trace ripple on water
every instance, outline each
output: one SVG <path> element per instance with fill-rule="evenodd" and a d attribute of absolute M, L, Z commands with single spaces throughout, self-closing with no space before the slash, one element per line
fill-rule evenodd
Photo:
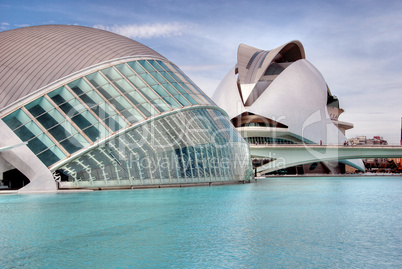
<path fill-rule="evenodd" d="M 207 187 L 114 191 L 44 195 L 0 195 L 0 229 L 1 233 L 0 248 L 0 268 L 27 267 L 80 268 L 85 267 L 108 268 L 158 267 L 193 268 L 290 268 L 298 267 L 365 268 L 401 268 L 402 216 L 401 206 L 402 194 L 402 178 L 398 177 L 349 178 L 273 178 L 260 180 L 255 184 Z"/>

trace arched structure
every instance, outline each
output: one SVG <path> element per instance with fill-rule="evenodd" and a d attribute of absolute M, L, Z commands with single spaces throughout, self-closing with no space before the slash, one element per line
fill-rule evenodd
<path fill-rule="evenodd" d="M 258 172 L 265 173 L 273 172 L 279 169 L 283 170 L 293 166 L 304 165 L 308 164 L 308 169 L 313 170 L 317 167 L 319 162 L 326 161 L 336 161 L 341 160 L 347 162 L 353 159 L 392 158 L 400 158 L 402 155 L 402 147 L 394 146 L 342 146 L 336 145 L 328 146 L 310 145 L 275 145 L 273 152 L 272 147 L 255 146 L 251 145 L 251 149 L 253 156 L 261 158 L 271 158 L 272 161 L 257 168 Z"/>
<path fill-rule="evenodd" d="M 229 72 L 219 85 L 212 97 L 216 104 L 227 111 L 234 125 L 249 143 L 266 144 L 286 143 L 293 144 L 307 143 L 312 144 L 342 144 L 346 141 L 345 130 L 352 128 L 354 124 L 338 121 L 338 117 L 343 111 L 339 106 L 339 100 L 333 96 L 320 72 L 309 62 L 305 58 L 305 51 L 300 41 L 292 41 L 269 51 L 262 50 L 243 44 L 239 45 L 236 65 Z M 327 172 L 336 173 L 342 170 L 338 163 L 322 163 L 324 168 L 318 172 Z M 359 169 L 364 169 L 362 162 L 357 159 L 346 162 Z"/>
<path fill-rule="evenodd" d="M 1 99 L 0 111 L 2 136 L 7 137 L 0 143 L 1 147 L 27 142 L 27 145 L 0 153 L 1 172 L 16 168 L 32 182 L 20 191 L 53 190 L 59 188 L 128 188 L 136 186 L 156 186 L 164 184 L 190 184 L 216 182 L 235 182 L 249 180 L 252 176 L 248 145 L 233 128 L 225 112 L 219 108 L 174 64 L 153 50 L 128 38 L 98 29 L 77 26 L 48 25 L 17 29 L 0 33 L 1 47 L 0 53 L 1 65 L 0 75 Z"/>

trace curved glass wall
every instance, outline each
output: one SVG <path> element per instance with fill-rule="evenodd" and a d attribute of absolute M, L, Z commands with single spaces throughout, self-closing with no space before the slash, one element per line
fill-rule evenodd
<path fill-rule="evenodd" d="M 24 141 L 28 142 L 28 146 L 46 166 L 50 166 L 105 137 L 112 135 L 118 131 L 157 115 L 186 107 L 200 105 L 213 105 L 212 101 L 189 80 L 176 66 L 166 61 L 148 59 L 128 62 L 110 66 L 79 78 L 51 91 L 29 103 L 3 118 L 4 122 Z"/>
<path fill-rule="evenodd" d="M 216 109 L 195 108 L 168 114 L 140 125 L 122 134 L 60 167 L 58 171 L 63 179 L 58 185 L 62 188 L 92 188 L 112 186 L 127 186 L 169 184 L 250 180 L 253 175 L 248 146 L 232 125 L 226 116 Z"/>
<path fill-rule="evenodd" d="M 124 186 L 249 180 L 253 177 L 248 145 L 237 132 L 227 117 L 221 113 L 219 109 L 212 109 L 215 105 L 182 71 L 168 61 L 145 59 L 113 64 L 70 81 L 48 92 L 4 117 L 3 121 L 19 136 L 44 164 L 60 174 L 59 187 L 66 188 Z"/>

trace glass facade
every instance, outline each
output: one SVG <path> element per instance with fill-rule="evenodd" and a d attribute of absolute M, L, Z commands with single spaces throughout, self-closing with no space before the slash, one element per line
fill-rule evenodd
<path fill-rule="evenodd" d="M 46 166 L 53 170 L 59 168 L 60 164 L 65 164 L 61 169 L 67 174 L 70 182 L 92 182 L 103 180 L 107 186 L 108 179 L 140 181 L 144 184 L 150 184 L 167 179 L 179 182 L 189 182 L 202 178 L 225 178 L 229 180 L 240 177 L 240 172 L 236 172 L 220 167 L 222 158 L 230 158 L 232 153 L 244 154 L 248 152 L 247 145 L 237 134 L 230 123 L 217 109 L 208 109 L 214 104 L 183 72 L 170 62 L 152 59 L 144 59 L 111 65 L 80 77 L 52 90 L 4 117 L 3 121 L 18 135 Z M 98 142 L 113 139 L 120 150 L 122 142 L 129 149 L 126 153 L 135 158 L 143 158 L 151 160 L 150 166 L 154 165 L 157 158 L 173 158 L 166 169 L 159 165 L 157 169 L 135 168 L 136 161 L 127 162 L 121 151 L 113 151 L 110 141 L 102 145 Z M 141 147 L 136 148 L 138 137 L 144 138 L 142 131 L 151 126 L 153 131 Z M 188 127 L 187 121 L 192 122 L 193 131 L 186 134 L 188 138 L 184 139 L 178 136 L 182 128 Z M 218 132 L 219 139 L 214 142 L 207 140 Z M 216 149 L 219 144 L 232 145 L 226 149 Z M 89 146 L 95 150 L 84 153 Z M 73 161 L 65 165 L 66 158 Z M 150 120 L 157 115 L 159 120 Z M 119 134 L 129 129 L 123 136 Z M 175 112 L 185 110 L 180 113 Z"/>
<path fill-rule="evenodd" d="M 68 180 L 59 182 L 60 188 L 90 188 L 114 186 L 129 186 L 209 182 L 238 181 L 252 178 L 252 171 L 248 146 L 237 132 L 233 128 L 229 120 L 219 110 L 199 108 L 187 110 L 165 116 L 145 123 L 116 137 L 104 144 L 71 161 L 59 168 L 59 172 L 68 176 Z"/>

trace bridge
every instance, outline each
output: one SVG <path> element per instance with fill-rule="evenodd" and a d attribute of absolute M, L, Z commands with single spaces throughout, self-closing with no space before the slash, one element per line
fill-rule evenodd
<path fill-rule="evenodd" d="M 300 165 L 324 161 L 335 161 L 353 159 L 386 158 L 402 158 L 402 146 L 373 145 L 374 146 L 328 145 L 304 144 L 271 144 L 269 145 L 250 145 L 250 152 L 252 157 L 261 158 L 272 159 L 272 161 L 257 168 L 257 172 L 264 173 L 272 172 L 277 170 Z"/>

